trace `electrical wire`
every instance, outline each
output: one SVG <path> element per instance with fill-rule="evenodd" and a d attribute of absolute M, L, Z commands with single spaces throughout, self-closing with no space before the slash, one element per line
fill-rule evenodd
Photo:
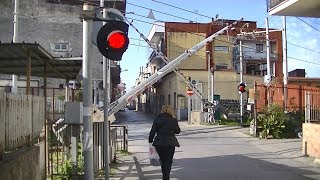
<path fill-rule="evenodd" d="M 212 17 L 210 17 L 206 15 L 205 15 L 195 12 L 182 8 L 172 5 L 165 3 L 155 0 L 150 0 L 155 2 L 158 3 L 171 7 L 181 10 L 191 13 L 202 16 L 202 17 L 206 17 L 207 18 L 212 19 Z"/>
<path fill-rule="evenodd" d="M 156 12 L 167 15 L 173 17 L 180 19 L 182 19 L 188 21 L 192 21 L 192 20 L 181 17 L 167 13 L 156 10 L 142 6 L 135 4 L 131 3 L 127 1 L 127 5 L 128 4 L 141 8 L 154 11 L 155 12 Z"/>
<path fill-rule="evenodd" d="M 304 62 L 316 65 L 320 65 L 320 64 L 309 61 L 304 60 L 297 58 L 291 57 L 287 57 L 290 59 Z"/>
<path fill-rule="evenodd" d="M 138 46 L 138 47 L 151 48 L 150 46 L 145 46 L 131 43 L 129 43 L 129 45 Z"/>
<path fill-rule="evenodd" d="M 320 22 L 318 22 L 316 21 L 311 18 L 307 18 L 308 20 L 316 24 L 320 25 Z"/>
<path fill-rule="evenodd" d="M 320 30 L 308 23 L 302 19 L 298 17 L 295 17 L 306 24 L 317 31 L 320 32 Z"/>
<path fill-rule="evenodd" d="M 288 42 L 287 43 L 297 47 L 305 49 L 313 52 L 318 53 L 320 54 L 320 52 L 318 51 L 313 50 L 308 48 L 303 47 L 299 45 Z"/>

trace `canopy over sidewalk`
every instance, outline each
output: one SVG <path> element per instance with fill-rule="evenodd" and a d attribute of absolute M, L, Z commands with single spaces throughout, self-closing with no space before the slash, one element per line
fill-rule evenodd
<path fill-rule="evenodd" d="M 82 60 L 59 60 L 55 58 L 43 48 L 43 47 L 36 43 L 0 43 L 0 74 L 13 74 L 21 76 L 34 76 L 39 77 L 58 78 L 62 79 L 71 80 L 76 79 L 82 66 Z"/>

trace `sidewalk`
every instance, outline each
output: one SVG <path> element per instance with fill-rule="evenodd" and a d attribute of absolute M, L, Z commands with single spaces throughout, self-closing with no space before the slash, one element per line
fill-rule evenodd
<path fill-rule="evenodd" d="M 152 179 L 159 179 L 161 176 L 161 168 L 158 166 L 151 166 L 148 159 L 143 160 L 142 164 L 137 161 L 137 157 L 141 158 L 141 154 L 146 157 L 146 152 L 133 152 L 135 153 L 125 155 L 120 153 L 117 158 L 117 163 L 110 165 L 114 172 L 110 179 L 115 180 L 131 180 L 144 179 L 143 174 L 147 172 L 148 174 L 152 174 L 154 178 Z M 265 152 L 268 152 L 276 154 L 292 160 L 298 161 L 310 167 L 315 166 L 313 162 L 315 158 L 306 157 L 302 155 L 301 148 L 302 139 L 266 139 L 250 138 L 249 141 L 250 144 L 255 146 Z M 242 137 L 250 137 L 248 134 L 249 131 L 248 128 L 240 128 L 234 130 Z M 185 125 L 188 126 L 194 126 L 199 128 L 202 125 Z M 142 166 L 145 171 L 142 172 Z M 129 149 L 130 152 L 130 146 Z"/>

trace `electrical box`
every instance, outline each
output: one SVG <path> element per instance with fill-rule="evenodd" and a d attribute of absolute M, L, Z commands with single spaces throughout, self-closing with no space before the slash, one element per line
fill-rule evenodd
<path fill-rule="evenodd" d="M 83 124 L 83 103 L 81 102 L 66 102 L 65 105 L 65 123 L 68 124 Z"/>

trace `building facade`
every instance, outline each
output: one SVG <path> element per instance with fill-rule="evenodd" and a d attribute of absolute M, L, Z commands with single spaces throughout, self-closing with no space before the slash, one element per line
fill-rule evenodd
<path fill-rule="evenodd" d="M 254 21 L 241 21 L 234 27 L 226 32 L 218 36 L 210 43 L 205 46 L 198 52 L 182 62 L 177 66 L 177 70 L 181 73 L 195 85 L 205 99 L 210 101 L 216 97 L 221 100 L 232 100 L 239 101 L 240 97 L 238 90 L 238 86 L 240 82 L 239 53 L 239 41 L 242 40 L 243 50 L 243 79 L 246 84 L 248 89 L 253 87 L 253 81 L 263 81 L 263 76 L 266 75 L 266 69 L 267 59 L 265 34 L 252 36 L 240 36 L 242 32 L 250 32 L 259 30 Z M 155 46 L 172 61 L 184 52 L 227 25 L 232 23 L 236 20 L 226 20 L 218 19 L 209 23 L 190 23 L 168 22 L 156 22 L 152 28 L 148 38 Z M 163 104 L 171 104 L 176 111 L 178 116 L 184 117 L 188 106 L 187 102 L 188 96 L 186 93 L 186 83 L 177 76 L 174 72 L 170 72 L 150 88 L 150 91 L 140 95 L 151 102 L 146 101 L 141 106 L 153 106 L 149 109 L 154 113 L 158 113 Z M 272 74 L 277 78 L 283 78 L 282 67 L 282 35 L 280 30 L 276 32 L 270 32 L 270 37 Z M 150 56 L 147 64 L 142 74 L 150 73 L 154 73 L 166 64 L 154 51 Z M 192 106 L 193 110 L 202 110 L 200 98 L 199 100 L 194 94 L 192 97 Z M 211 95 L 211 75 L 213 75 L 213 88 L 214 96 Z M 247 99 L 247 92 L 243 96 Z"/>
<path fill-rule="evenodd" d="M 18 42 L 34 43 L 38 43 L 48 52 L 54 57 L 67 59 L 78 58 L 82 58 L 82 49 L 83 37 L 82 28 L 83 24 L 81 19 L 79 17 L 83 7 L 83 1 L 79 0 L 40 0 L 36 1 L 32 0 L 32 1 L 19 1 L 18 30 Z M 0 41 L 3 43 L 8 43 L 12 42 L 13 32 L 13 23 L 14 1 L 8 0 L 2 0 L 0 4 L 1 9 L 0 14 Z M 102 56 L 97 47 L 93 45 L 92 52 L 92 78 L 98 81 L 102 81 Z M 116 62 L 111 62 L 111 78 L 112 90 L 117 89 L 117 86 L 120 82 L 120 65 Z M 105 1 L 105 6 L 117 8 L 125 12 L 125 1 Z M 65 80 L 50 79 L 47 84 L 49 88 L 58 88 L 60 83 L 64 84 Z M 82 76 L 82 72 L 79 72 L 79 76 L 76 80 L 81 82 Z M 10 79 L 12 75 L 1 75 L 2 78 Z M 100 1 L 96 0 L 91 2 L 97 6 L 99 5 Z M 117 95 L 112 92 L 112 99 L 114 100 Z"/>

